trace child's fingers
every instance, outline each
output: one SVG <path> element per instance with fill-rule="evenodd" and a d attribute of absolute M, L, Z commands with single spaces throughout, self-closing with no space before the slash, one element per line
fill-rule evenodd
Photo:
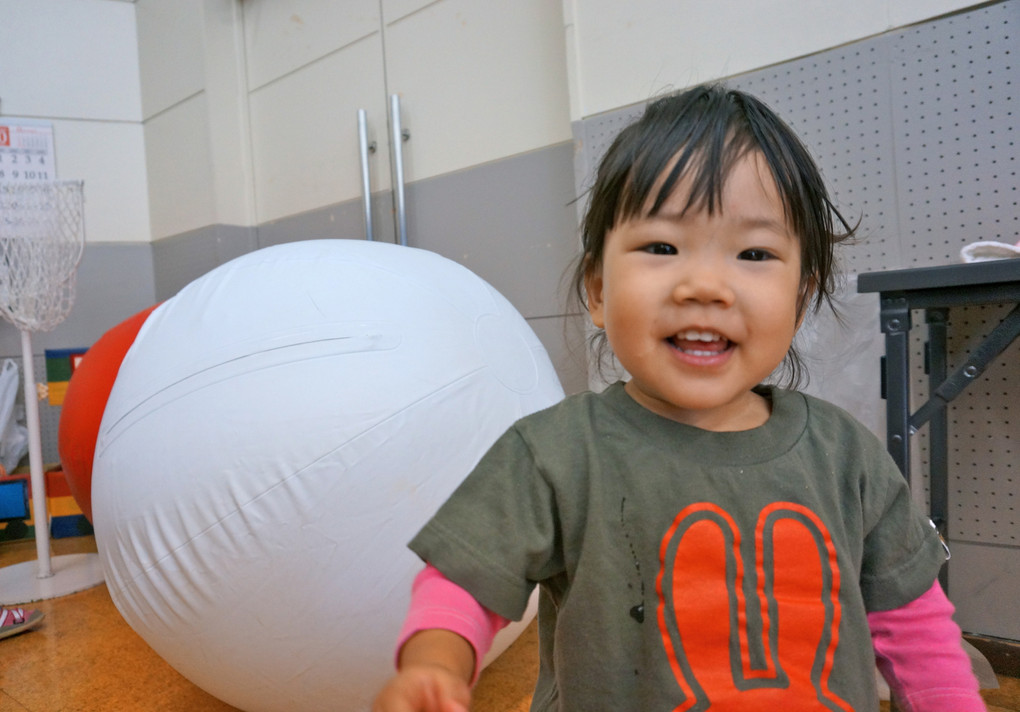
<path fill-rule="evenodd" d="M 470 701 L 470 694 L 467 686 L 458 680 L 443 679 L 442 682 L 434 679 L 435 706 L 433 709 L 437 712 L 468 712 L 468 705 Z M 446 687 L 442 683 L 447 683 Z"/>
<path fill-rule="evenodd" d="M 442 669 L 429 667 L 404 670 L 393 678 L 376 699 L 373 708 L 373 712 L 467 712 L 470 701 L 470 690 L 465 683 Z"/>
<path fill-rule="evenodd" d="M 424 680 L 404 680 L 398 677 L 386 687 L 376 699 L 372 708 L 372 712 L 442 712 L 432 684 Z"/>

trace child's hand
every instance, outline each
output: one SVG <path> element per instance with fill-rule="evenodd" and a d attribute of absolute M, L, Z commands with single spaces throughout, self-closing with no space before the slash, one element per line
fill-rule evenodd
<path fill-rule="evenodd" d="M 399 654 L 399 672 L 383 689 L 374 702 L 373 712 L 467 712 L 470 701 L 470 686 L 475 664 L 474 649 L 465 639 L 455 633 L 439 629 L 431 629 L 417 632 L 405 642 Z"/>
<path fill-rule="evenodd" d="M 372 712 L 467 712 L 470 701 L 470 691 L 468 685 L 459 677 L 442 666 L 425 664 L 406 666 L 386 685 L 374 701 Z"/>

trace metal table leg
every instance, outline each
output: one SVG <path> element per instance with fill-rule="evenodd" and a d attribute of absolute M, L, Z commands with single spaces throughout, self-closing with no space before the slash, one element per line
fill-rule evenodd
<path fill-rule="evenodd" d="M 929 424 L 929 450 L 930 460 L 929 475 L 930 517 L 944 539 L 948 541 L 948 411 L 944 406 L 932 414 Z M 947 309 L 930 309 L 925 312 L 928 325 L 928 353 L 929 393 L 933 394 L 945 382 L 947 375 Z M 938 576 L 944 591 L 948 591 L 948 567 L 943 565 Z"/>
<path fill-rule="evenodd" d="M 896 464 L 909 482 L 910 475 L 909 434 L 910 401 L 909 392 L 909 348 L 910 312 L 905 298 L 882 296 L 880 308 L 880 320 L 885 339 L 886 356 L 885 363 L 887 426 L 887 447 Z"/>

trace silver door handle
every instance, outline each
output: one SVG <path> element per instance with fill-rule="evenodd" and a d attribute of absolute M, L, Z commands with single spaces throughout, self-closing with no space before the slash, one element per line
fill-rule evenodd
<path fill-rule="evenodd" d="M 370 241 L 374 239 L 371 204 L 371 186 L 369 164 L 369 153 L 374 151 L 375 147 L 374 143 L 370 145 L 368 141 L 367 130 L 367 115 L 365 109 L 358 109 L 358 126 L 363 202 L 366 240 Z"/>
<path fill-rule="evenodd" d="M 402 149 L 402 142 L 410 136 L 401 129 L 400 116 L 400 101 L 397 93 L 390 96 L 391 124 L 391 148 L 394 164 L 393 187 L 395 199 L 395 225 L 398 243 L 403 246 L 407 246 L 407 228 Z"/>

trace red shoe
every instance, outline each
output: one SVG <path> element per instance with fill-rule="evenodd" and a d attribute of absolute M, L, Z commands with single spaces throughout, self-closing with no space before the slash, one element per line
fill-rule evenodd
<path fill-rule="evenodd" d="M 39 624 L 44 617 L 44 613 L 38 610 L 28 610 L 20 608 L 0 608 L 0 639 L 5 638 L 25 632 Z"/>

